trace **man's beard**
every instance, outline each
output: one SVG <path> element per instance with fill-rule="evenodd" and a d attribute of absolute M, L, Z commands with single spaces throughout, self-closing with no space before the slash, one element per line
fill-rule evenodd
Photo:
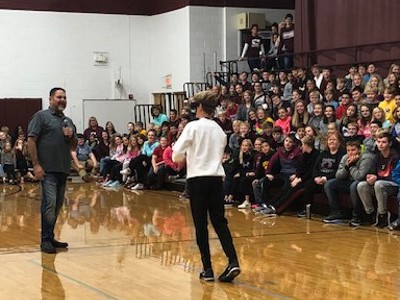
<path fill-rule="evenodd" d="M 59 105 L 58 104 L 57 109 L 59 112 L 63 112 L 65 110 L 65 106 L 63 105 Z"/>

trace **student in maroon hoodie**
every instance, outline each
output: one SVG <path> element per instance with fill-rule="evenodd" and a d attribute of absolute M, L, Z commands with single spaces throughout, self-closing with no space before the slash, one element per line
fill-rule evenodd
<path fill-rule="evenodd" d="M 255 201 L 255 203 L 265 208 L 267 207 L 271 199 L 270 191 L 272 187 L 281 187 L 282 191 L 288 190 L 292 181 L 296 176 L 296 175 L 299 170 L 300 162 L 302 158 L 302 153 L 300 148 L 296 147 L 295 140 L 295 135 L 291 134 L 285 138 L 283 147 L 278 148 L 276 152 L 272 157 L 267 167 L 265 178 L 261 179 L 262 183 L 257 189 L 253 189 Z"/>
<path fill-rule="evenodd" d="M 314 139 L 308 136 L 304 136 L 301 141 L 302 145 L 302 151 L 303 155 L 298 169 L 295 175 L 289 177 L 290 181 L 290 185 L 286 186 L 281 192 L 274 195 L 269 204 L 266 208 L 259 210 L 263 215 L 272 216 L 283 213 L 284 210 L 296 199 L 303 187 L 306 181 L 311 179 L 314 164 L 318 157 L 319 153 L 314 147 Z"/>

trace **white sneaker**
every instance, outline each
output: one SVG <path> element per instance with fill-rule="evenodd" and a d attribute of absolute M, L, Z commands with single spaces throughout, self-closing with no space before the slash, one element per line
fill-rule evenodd
<path fill-rule="evenodd" d="M 245 201 L 237 207 L 240 209 L 246 209 L 251 207 L 251 206 L 250 202 L 245 200 Z"/>
<path fill-rule="evenodd" d="M 144 189 L 144 185 L 140 183 L 136 184 L 133 188 L 132 186 L 131 190 L 143 190 Z"/>
<path fill-rule="evenodd" d="M 107 186 L 110 187 L 120 187 L 121 185 L 118 180 L 112 182 Z"/>
<path fill-rule="evenodd" d="M 109 180 L 105 182 L 101 185 L 104 187 L 105 187 L 112 183 L 114 181 L 111 180 Z"/>
<path fill-rule="evenodd" d="M 122 170 L 121 169 L 120 174 L 125 175 L 130 175 L 131 173 L 131 172 L 130 168 L 127 168 Z"/>

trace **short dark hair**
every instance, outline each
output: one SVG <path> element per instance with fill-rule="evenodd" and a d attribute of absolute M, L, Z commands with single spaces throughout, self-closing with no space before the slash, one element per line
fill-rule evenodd
<path fill-rule="evenodd" d="M 361 145 L 360 141 L 356 140 L 351 140 L 353 139 L 349 140 L 348 140 L 346 144 L 346 148 L 348 146 L 354 147 L 354 146 L 358 148 L 359 149 L 361 149 Z"/>
<path fill-rule="evenodd" d="M 293 15 L 289 13 L 285 15 L 285 19 L 290 18 L 293 20 Z"/>
<path fill-rule="evenodd" d="M 65 89 L 64 89 L 60 87 L 55 87 L 51 89 L 49 95 L 50 97 L 54 96 L 57 91 L 60 90 L 64 92 L 64 93 L 66 92 Z"/>
<path fill-rule="evenodd" d="M 355 86 L 357 87 L 354 87 L 351 93 L 354 93 L 352 92 L 357 91 L 361 93 L 362 94 L 363 93 L 363 89 L 359 86 Z"/>
<path fill-rule="evenodd" d="M 228 154 L 232 154 L 232 150 L 227 144 L 224 149 L 224 153 Z"/>
<path fill-rule="evenodd" d="M 160 114 L 164 112 L 163 111 L 161 105 L 153 105 L 151 108 L 151 113 L 154 117 L 154 110 L 157 110 L 155 109 L 159 110 Z"/>
<path fill-rule="evenodd" d="M 383 125 L 381 121 L 377 120 L 373 120 L 369 123 L 371 124 L 375 124 L 379 126 L 378 127 L 382 128 Z"/>
<path fill-rule="evenodd" d="M 84 139 L 84 135 L 80 133 L 78 133 L 77 136 L 78 139 Z"/>
<path fill-rule="evenodd" d="M 259 27 L 257 23 L 256 25 L 255 23 L 251 25 L 251 29 L 254 29 L 252 28 L 256 27 L 258 31 Z"/>
<path fill-rule="evenodd" d="M 301 128 L 305 129 L 306 127 L 307 126 L 303 123 L 301 123 L 296 127 L 296 131 Z"/>
<path fill-rule="evenodd" d="M 278 126 L 274 126 L 276 127 L 273 127 L 272 133 L 278 133 L 283 134 L 283 130 L 282 127 Z"/>

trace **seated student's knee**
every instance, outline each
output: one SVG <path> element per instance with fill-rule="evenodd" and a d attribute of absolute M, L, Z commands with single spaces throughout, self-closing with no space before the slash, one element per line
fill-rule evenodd
<path fill-rule="evenodd" d="M 337 181 L 336 179 L 331 179 L 327 181 L 324 185 L 324 189 L 325 191 L 333 189 L 333 188 L 335 185 Z"/>
<path fill-rule="evenodd" d="M 357 190 L 359 191 L 364 189 L 370 185 L 365 181 L 361 181 L 363 182 L 359 182 L 357 186 Z"/>
<path fill-rule="evenodd" d="M 387 185 L 383 182 L 385 181 L 379 180 L 377 180 L 374 185 L 374 188 L 375 190 L 379 190 L 385 187 Z"/>
<path fill-rule="evenodd" d="M 260 180 L 256 179 L 252 181 L 252 185 L 253 189 L 257 188 L 257 187 L 259 184 Z"/>
<path fill-rule="evenodd" d="M 356 181 L 352 182 L 349 188 L 351 190 L 357 190 L 357 188 L 360 183 L 359 181 Z"/>

